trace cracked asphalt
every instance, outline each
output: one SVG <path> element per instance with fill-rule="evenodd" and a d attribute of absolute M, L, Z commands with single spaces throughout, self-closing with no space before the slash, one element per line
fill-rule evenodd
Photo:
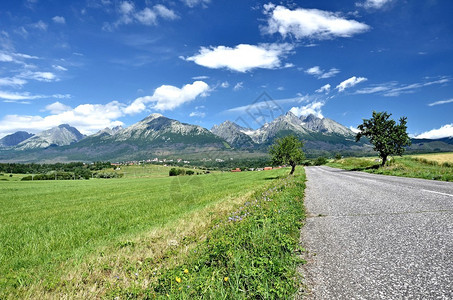
<path fill-rule="evenodd" d="M 378 175 L 323 167 L 306 167 L 307 183 L 305 202 L 307 213 L 306 223 L 301 232 L 301 245 L 308 250 L 304 258 L 308 261 L 300 270 L 304 278 L 304 299 L 453 299 L 453 183 Z"/>

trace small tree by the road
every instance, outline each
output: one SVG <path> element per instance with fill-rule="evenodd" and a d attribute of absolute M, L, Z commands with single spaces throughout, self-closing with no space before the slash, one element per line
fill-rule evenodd
<path fill-rule="evenodd" d="M 374 150 L 378 152 L 382 162 L 381 166 L 384 166 L 389 155 L 397 155 L 401 156 L 405 152 L 405 147 L 410 145 L 411 141 L 407 133 L 407 117 L 401 117 L 398 125 L 393 119 L 389 119 L 391 115 L 386 112 L 379 112 L 373 111 L 372 118 L 370 119 L 363 119 L 363 124 L 358 125 L 359 132 L 356 136 L 356 143 L 364 136 L 368 137 L 371 143 L 374 147 Z"/>
<path fill-rule="evenodd" d="M 275 140 L 273 145 L 269 147 L 269 152 L 271 156 L 271 160 L 273 165 L 286 164 L 291 166 L 291 170 L 290 175 L 294 173 L 296 165 L 301 163 L 305 157 L 304 153 L 302 149 L 303 145 L 303 142 L 299 140 L 295 135 L 289 135 Z"/>

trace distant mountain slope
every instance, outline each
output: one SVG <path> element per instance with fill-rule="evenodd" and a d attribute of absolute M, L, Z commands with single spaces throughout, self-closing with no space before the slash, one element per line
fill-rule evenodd
<path fill-rule="evenodd" d="M 211 130 L 212 133 L 220 137 L 226 141 L 232 146 L 236 148 L 253 148 L 255 145 L 251 137 L 244 133 L 251 129 L 244 128 L 233 122 L 229 121 L 225 121 L 219 125 L 214 125 Z"/>
<path fill-rule="evenodd" d="M 1 139 L 0 140 L 0 147 L 12 147 L 17 145 L 23 141 L 35 135 L 24 131 L 19 131 L 12 134 L 6 136 Z"/>
<path fill-rule="evenodd" d="M 77 129 L 67 124 L 63 124 L 56 127 L 41 132 L 23 141 L 16 146 L 16 149 L 21 150 L 33 149 L 40 148 L 46 148 L 53 145 L 56 146 L 63 146 L 71 144 L 80 141 L 85 137 Z"/>
<path fill-rule="evenodd" d="M 351 130 L 340 124 L 328 118 L 319 118 L 312 114 L 305 117 L 301 116 L 300 118 L 304 126 L 313 131 L 319 132 L 323 134 L 336 134 L 346 136 L 353 136 L 355 135 Z"/>

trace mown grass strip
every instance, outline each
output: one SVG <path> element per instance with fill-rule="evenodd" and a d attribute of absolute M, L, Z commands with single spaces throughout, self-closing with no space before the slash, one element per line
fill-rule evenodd
<path fill-rule="evenodd" d="M 217 220 L 209 232 L 206 240 L 193 249 L 182 262 L 176 266 L 161 270 L 156 274 L 157 280 L 147 288 L 133 287 L 112 289 L 109 296 L 125 298 L 214 299 L 283 299 L 292 297 L 297 292 L 298 282 L 296 267 L 303 261 L 295 254 L 298 250 L 299 232 L 305 215 L 303 203 L 304 175 L 281 178 L 270 187 L 255 194 L 228 216 Z"/>

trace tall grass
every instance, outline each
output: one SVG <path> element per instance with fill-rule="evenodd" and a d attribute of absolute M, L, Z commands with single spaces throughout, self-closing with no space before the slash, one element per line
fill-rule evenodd
<path fill-rule="evenodd" d="M 170 178 L 169 177 L 78 181 L 0 182 L 0 239 L 2 243 L 0 250 L 0 298 L 8 296 L 14 297 L 42 295 L 38 293 L 70 293 L 65 286 L 88 289 L 82 286 L 88 282 L 99 288 L 103 279 L 97 276 L 108 276 L 115 272 L 111 268 L 119 267 L 129 274 L 130 258 L 121 262 L 121 257 L 115 256 L 117 252 L 126 254 L 134 250 L 135 246 L 142 246 L 140 262 L 153 255 L 150 251 L 161 251 L 153 248 L 154 244 L 168 244 L 167 241 L 153 240 L 155 232 L 171 228 L 183 221 L 185 228 L 194 228 L 205 220 L 197 220 L 195 216 L 207 216 L 202 214 L 209 207 L 243 198 L 251 192 L 269 185 L 271 181 L 265 179 L 284 174 L 288 170 L 277 170 L 270 172 L 253 172 L 216 174 Z M 115 257 L 115 261 L 106 261 L 105 258 Z M 107 280 L 103 289 L 110 289 Z"/>
<path fill-rule="evenodd" d="M 402 157 L 396 157 L 388 162 L 386 166 L 380 168 L 380 163 L 370 158 L 348 158 L 332 161 L 327 165 L 348 170 L 363 171 L 371 173 L 407 177 L 446 181 L 453 181 L 453 164 L 448 162 L 442 162 L 432 161 L 425 158 L 407 156 Z"/>

